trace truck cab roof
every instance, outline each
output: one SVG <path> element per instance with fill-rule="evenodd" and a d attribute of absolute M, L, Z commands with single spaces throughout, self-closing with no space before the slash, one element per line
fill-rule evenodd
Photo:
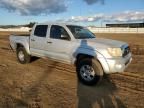
<path fill-rule="evenodd" d="M 73 23 L 65 22 L 46 22 L 42 23 L 37 23 L 34 25 L 63 25 L 61 26 L 69 25 L 80 26 L 78 25 Z"/>

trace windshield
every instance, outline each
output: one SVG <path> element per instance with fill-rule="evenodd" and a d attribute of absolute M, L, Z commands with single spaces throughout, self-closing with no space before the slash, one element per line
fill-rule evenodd
<path fill-rule="evenodd" d="M 67 25 L 67 26 L 72 33 L 76 39 L 84 39 L 95 38 L 95 35 L 87 29 L 83 27 L 79 26 Z"/>

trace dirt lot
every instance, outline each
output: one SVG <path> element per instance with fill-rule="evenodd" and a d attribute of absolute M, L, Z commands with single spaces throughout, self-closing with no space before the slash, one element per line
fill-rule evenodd
<path fill-rule="evenodd" d="M 56 62 L 46 59 L 35 59 L 29 64 L 24 65 L 20 64 L 16 61 L 16 57 L 15 52 L 11 51 L 8 45 L 9 43 L 8 38 L 9 32 L 0 32 L 0 108 L 128 108 L 144 108 L 144 57 L 143 53 L 134 53 L 133 60 L 131 64 L 124 73 L 119 73 L 110 75 L 105 77 L 99 85 L 90 87 L 91 86 L 86 86 L 78 82 L 74 66 L 68 65 Z M 131 49 L 135 52 L 135 51 L 144 50 L 134 48 L 136 44 L 141 48 L 144 44 L 144 34 L 102 34 L 97 34 L 97 37 L 102 37 L 109 38 L 126 41 L 132 45 Z"/>

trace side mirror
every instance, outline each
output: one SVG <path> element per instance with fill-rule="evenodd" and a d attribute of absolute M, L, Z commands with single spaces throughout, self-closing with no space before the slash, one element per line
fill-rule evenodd
<path fill-rule="evenodd" d="M 61 37 L 61 39 L 66 40 L 70 40 L 69 36 L 65 35 L 62 34 Z"/>

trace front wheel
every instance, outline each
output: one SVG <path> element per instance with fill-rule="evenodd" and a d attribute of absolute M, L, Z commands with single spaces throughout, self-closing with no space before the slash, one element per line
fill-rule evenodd
<path fill-rule="evenodd" d="M 98 83 L 102 78 L 103 74 L 103 70 L 100 63 L 98 61 L 94 59 L 88 58 L 86 58 L 80 61 L 79 62 L 77 66 L 77 72 L 79 80 L 83 83 L 87 85 L 94 85 Z"/>
<path fill-rule="evenodd" d="M 22 64 L 25 64 L 30 62 L 31 57 L 26 51 L 24 47 L 19 47 L 17 50 L 17 57 L 18 61 Z"/>

